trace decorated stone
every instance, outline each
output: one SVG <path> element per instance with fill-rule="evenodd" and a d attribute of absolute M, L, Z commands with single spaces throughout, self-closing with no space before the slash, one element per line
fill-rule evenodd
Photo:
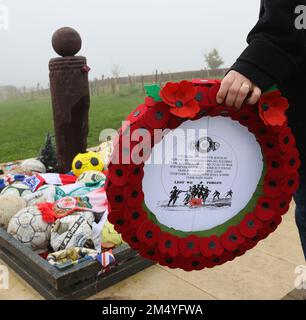
<path fill-rule="evenodd" d="M 20 182 L 16 182 L 12 184 L 3 189 L 0 194 L 3 195 L 7 195 L 18 196 L 23 197 L 28 195 L 32 193 L 29 187 L 24 184 Z"/>
<path fill-rule="evenodd" d="M 38 253 L 46 252 L 48 249 L 50 238 L 51 224 L 46 223 L 42 218 L 41 212 L 39 211 L 37 207 L 28 207 L 23 209 L 13 216 L 9 223 L 7 231 L 10 234 L 19 241 L 25 245 L 29 247 L 34 251 Z"/>
<path fill-rule="evenodd" d="M 23 198 L 10 195 L 0 195 L 0 227 L 4 228 L 6 230 L 10 221 L 13 216 L 26 206 L 26 202 Z"/>
<path fill-rule="evenodd" d="M 21 163 L 21 167 L 26 171 L 30 171 L 35 173 L 46 173 L 46 168 L 44 164 L 40 161 L 36 159 L 27 159 Z"/>
<path fill-rule="evenodd" d="M 75 176 L 79 177 L 81 174 L 87 171 L 102 171 L 104 166 L 104 165 L 99 154 L 91 151 L 90 152 L 78 154 L 74 159 L 72 165 L 72 170 Z"/>
<path fill-rule="evenodd" d="M 261 96 L 259 103 L 253 106 L 245 105 L 239 110 L 217 104 L 216 95 L 220 87 L 220 80 L 198 80 L 168 83 L 162 88 L 156 85 L 146 87 L 147 95 L 145 102 L 134 110 L 126 119 L 129 123 L 119 130 L 120 134 L 115 143 L 115 150 L 110 162 L 106 185 L 109 204 L 109 220 L 130 246 L 139 251 L 142 256 L 171 268 L 180 268 L 188 271 L 214 267 L 242 255 L 274 231 L 281 222 L 282 216 L 288 211 L 292 196 L 298 188 L 299 180 L 298 171 L 300 164 L 299 155 L 292 132 L 288 126 L 285 112 L 288 107 L 288 102 L 275 87 Z"/>
<path fill-rule="evenodd" d="M 52 228 L 51 233 L 51 245 L 54 251 L 59 251 L 73 247 L 88 248 L 93 249 L 94 247 L 92 239 L 92 225 L 94 221 L 94 214 L 91 212 L 82 211 L 84 212 L 76 212 L 61 219 L 56 220 L 56 221 Z"/>

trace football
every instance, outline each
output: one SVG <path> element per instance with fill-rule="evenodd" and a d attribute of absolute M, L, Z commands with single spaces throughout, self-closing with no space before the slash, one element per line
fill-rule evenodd
<path fill-rule="evenodd" d="M 2 195 L 6 195 L 6 196 L 10 195 L 18 197 L 18 196 L 23 197 L 32 193 L 32 192 L 29 187 L 24 184 L 20 182 L 18 182 L 10 185 L 3 189 L 0 194 Z"/>
<path fill-rule="evenodd" d="M 72 170 L 75 176 L 79 177 L 81 174 L 87 171 L 102 171 L 104 166 L 103 162 L 100 155 L 98 153 L 90 151 L 90 152 L 79 154 L 74 158 L 72 165 Z"/>
<path fill-rule="evenodd" d="M 76 212 L 61 219 L 58 219 L 53 226 L 51 232 L 51 246 L 54 251 L 58 251 L 66 249 L 72 247 L 84 247 L 92 249 L 94 248 L 92 233 L 92 225 L 94 221 L 94 214 L 91 212 L 82 211 L 84 212 Z"/>
<path fill-rule="evenodd" d="M 23 209 L 13 216 L 9 223 L 7 231 L 10 234 L 16 239 L 25 245 L 31 248 L 34 252 L 41 253 L 47 251 L 49 244 L 50 240 L 51 224 L 46 223 L 42 218 L 41 213 L 37 207 L 28 207 Z"/>
<path fill-rule="evenodd" d="M 6 230 L 8 226 L 9 222 L 14 215 L 22 209 L 26 207 L 26 203 L 24 199 L 23 198 L 9 195 L 0 195 L 0 227 L 4 228 Z"/>

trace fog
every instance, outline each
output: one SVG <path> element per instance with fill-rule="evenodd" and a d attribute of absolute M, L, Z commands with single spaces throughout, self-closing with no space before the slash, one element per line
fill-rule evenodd
<path fill-rule="evenodd" d="M 83 47 L 79 54 L 86 56 L 91 69 L 90 78 L 100 78 L 102 74 L 109 77 L 113 64 L 121 66 L 121 75 L 136 74 L 149 74 L 155 71 L 171 72 L 189 70 L 197 70 L 205 68 L 203 54 L 216 47 L 225 62 L 224 67 L 230 66 L 246 46 L 246 37 L 251 28 L 255 25 L 259 10 L 259 0 L 159 0 L 90 0 L 86 1 L 76 0 L 63 0 L 59 1 L 49 0 L 0 0 L 0 6 L 7 6 L 9 11 L 8 28 L 0 28 L 0 85 L 35 86 L 39 82 L 43 87 L 48 85 L 48 60 L 56 55 L 51 46 L 51 38 L 54 31 L 63 26 L 73 27 L 82 35 Z"/>

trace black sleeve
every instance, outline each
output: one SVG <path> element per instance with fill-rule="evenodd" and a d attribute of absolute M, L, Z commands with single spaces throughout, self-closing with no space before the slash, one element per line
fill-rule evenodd
<path fill-rule="evenodd" d="M 295 13 L 296 7 L 300 5 L 306 5 L 306 0 L 264 0 L 260 18 L 258 22 L 248 35 L 247 41 L 249 45 L 240 56 L 231 68 L 245 76 L 264 91 L 268 89 L 275 84 L 279 84 L 298 68 L 299 64 L 306 58 L 306 43 L 305 30 L 296 28 L 295 23 L 296 19 L 299 15 Z"/>

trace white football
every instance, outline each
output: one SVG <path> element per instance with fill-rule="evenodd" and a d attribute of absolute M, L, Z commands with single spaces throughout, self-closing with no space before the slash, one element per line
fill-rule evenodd
<path fill-rule="evenodd" d="M 38 253 L 41 253 L 47 251 L 50 240 L 51 224 L 46 223 L 42 218 L 41 212 L 39 211 L 37 207 L 27 207 L 18 212 L 17 214 L 12 217 L 9 223 L 7 231 L 10 234 L 19 241 L 30 248 Z"/>
<path fill-rule="evenodd" d="M 3 195 L 9 195 L 13 196 L 18 197 L 18 196 L 23 197 L 32 193 L 32 192 L 29 187 L 24 184 L 20 182 L 16 182 L 8 186 L 2 190 L 0 194 Z"/>
<path fill-rule="evenodd" d="M 0 195 L 0 227 L 4 228 L 6 230 L 10 221 L 12 217 L 22 209 L 26 207 L 26 203 L 24 199 L 23 198 L 10 195 Z"/>

